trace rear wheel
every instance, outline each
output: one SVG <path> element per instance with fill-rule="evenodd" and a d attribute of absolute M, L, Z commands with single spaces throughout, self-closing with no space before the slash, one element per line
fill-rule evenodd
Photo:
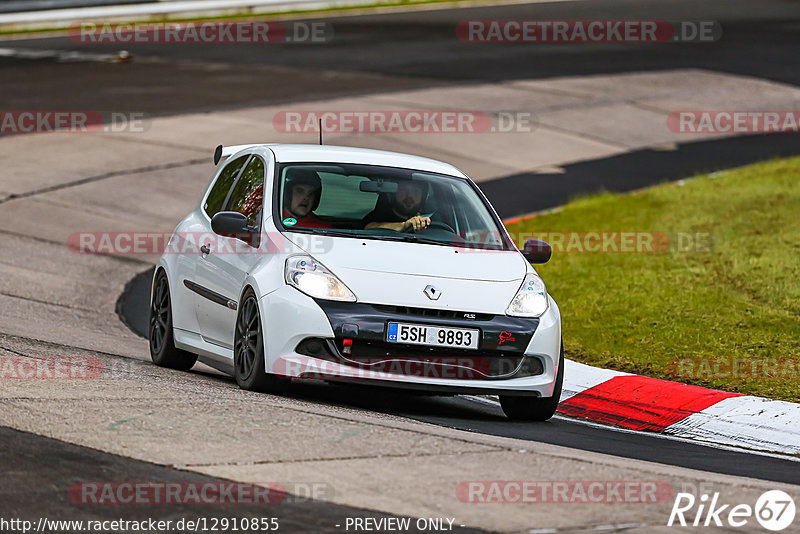
<path fill-rule="evenodd" d="M 197 355 L 176 348 L 174 344 L 172 312 L 169 285 L 166 273 L 160 269 L 154 282 L 151 302 L 149 324 L 149 342 L 151 358 L 156 365 L 178 370 L 189 370 L 197 362 Z"/>
<path fill-rule="evenodd" d="M 261 319 L 257 300 L 254 292 L 248 288 L 245 293 L 238 310 L 234 341 L 234 376 L 239 387 L 246 390 L 265 392 L 282 392 L 288 389 L 289 379 L 279 378 L 275 375 L 267 373 L 265 369 L 264 340 Z"/>
<path fill-rule="evenodd" d="M 559 402 L 563 383 L 564 363 L 563 340 L 561 344 L 559 363 L 559 367 L 554 388 L 553 395 L 545 398 L 535 397 L 508 396 L 504 395 L 499 396 L 501 406 L 506 416 L 510 419 L 514 420 L 537 421 L 545 421 L 551 418 L 556 412 Z"/>

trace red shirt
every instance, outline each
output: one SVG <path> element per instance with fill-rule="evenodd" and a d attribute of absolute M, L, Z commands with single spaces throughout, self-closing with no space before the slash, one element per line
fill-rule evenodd
<path fill-rule="evenodd" d="M 293 226 L 308 228 L 313 228 L 332 229 L 333 227 L 318 217 L 313 212 L 309 212 L 307 215 L 301 218 L 297 219 L 297 223 Z M 296 218 L 292 213 L 287 210 L 283 210 L 283 216 L 284 220 L 288 218 Z"/>

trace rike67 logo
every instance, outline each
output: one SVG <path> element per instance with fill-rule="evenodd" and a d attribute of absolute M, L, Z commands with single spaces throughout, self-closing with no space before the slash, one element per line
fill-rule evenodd
<path fill-rule="evenodd" d="M 753 526 L 753 520 L 766 530 L 773 531 L 781 531 L 792 525 L 796 512 L 795 503 L 791 496 L 782 490 L 771 490 L 762 494 L 757 500 L 754 507 L 748 504 L 734 504 L 720 502 L 720 492 L 715 492 L 710 496 L 704 492 L 698 499 L 693 494 L 680 492 L 676 495 L 667 526 L 716 527 L 738 527 Z"/>

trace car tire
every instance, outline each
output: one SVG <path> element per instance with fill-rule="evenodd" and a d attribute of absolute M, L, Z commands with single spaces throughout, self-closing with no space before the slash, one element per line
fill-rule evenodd
<path fill-rule="evenodd" d="M 252 289 L 248 288 L 244 294 L 238 309 L 234 338 L 234 375 L 236 382 L 241 389 L 252 391 L 276 393 L 286 392 L 291 380 L 266 372 L 265 368 L 264 339 L 257 298 Z"/>
<path fill-rule="evenodd" d="M 545 421 L 551 418 L 556 412 L 559 402 L 563 384 L 564 366 L 563 340 L 562 339 L 559 361 L 559 368 L 557 373 L 555 386 L 552 396 L 543 398 L 539 397 L 499 395 L 502 410 L 509 419 L 523 421 Z"/>
<path fill-rule="evenodd" d="M 176 348 L 174 344 L 173 322 L 169 284 L 167 276 L 163 270 L 159 270 L 154 281 L 151 301 L 149 323 L 149 341 L 150 353 L 153 363 L 159 366 L 184 371 L 191 369 L 197 361 L 197 355 Z"/>

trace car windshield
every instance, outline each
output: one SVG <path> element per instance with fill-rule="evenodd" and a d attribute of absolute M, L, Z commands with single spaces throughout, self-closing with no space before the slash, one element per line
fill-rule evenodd
<path fill-rule="evenodd" d="M 405 241 L 455 246 L 465 246 L 499 250 L 515 250 L 501 225 L 472 185 L 466 179 L 410 169 L 359 164 L 291 163 L 278 166 L 277 202 L 281 213 L 276 222 L 286 230 L 351 237 Z M 420 224 L 414 229 L 414 217 Z"/>

